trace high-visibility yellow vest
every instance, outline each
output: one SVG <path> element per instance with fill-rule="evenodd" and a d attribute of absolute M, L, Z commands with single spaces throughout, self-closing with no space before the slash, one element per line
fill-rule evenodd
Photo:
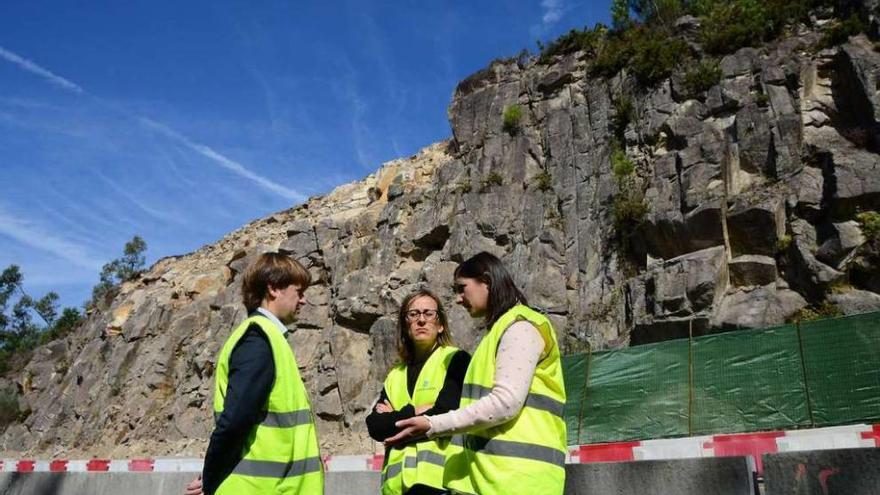
<path fill-rule="evenodd" d="M 315 424 L 306 390 L 299 373 L 294 354 L 286 339 L 270 320 L 262 315 L 256 314 L 247 318 L 235 329 L 222 348 L 217 364 L 214 401 L 213 405 L 215 416 L 223 412 L 228 382 L 229 361 L 232 351 L 251 324 L 257 324 L 267 337 L 271 346 L 275 369 L 275 380 L 267 401 L 265 417 L 250 431 L 243 449 L 243 458 L 216 490 L 217 495 L 279 494 L 292 495 L 319 495 L 323 494 L 324 474 L 317 439 Z"/>
<path fill-rule="evenodd" d="M 512 323 L 525 319 L 537 328 L 544 340 L 545 346 L 536 368 L 524 406 L 517 416 L 505 423 L 492 427 L 467 433 L 459 439 L 463 446 L 462 452 L 447 459 L 444 483 L 446 487 L 469 494 L 489 495 L 502 494 L 506 495 L 527 494 L 560 495 L 564 492 L 566 444 L 566 426 L 562 415 L 566 399 L 560 354 L 554 329 L 545 316 L 523 305 L 516 305 L 501 316 L 482 340 L 475 351 L 465 376 L 461 401 L 462 408 L 489 394 L 495 383 L 496 352 L 503 333 Z"/>
<path fill-rule="evenodd" d="M 405 493 L 414 485 L 419 484 L 442 489 L 445 458 L 453 452 L 461 451 L 459 447 L 451 445 L 449 438 L 439 438 L 411 444 L 401 448 L 389 449 L 382 473 L 382 495 L 399 495 Z M 396 365 L 389 373 L 384 384 L 385 393 L 394 409 L 399 410 L 409 404 L 417 407 L 435 403 L 444 383 L 450 362 L 459 349 L 452 346 L 443 346 L 434 350 L 422 367 L 417 379 L 412 396 L 408 393 L 407 380 L 407 366 L 403 364 Z"/>

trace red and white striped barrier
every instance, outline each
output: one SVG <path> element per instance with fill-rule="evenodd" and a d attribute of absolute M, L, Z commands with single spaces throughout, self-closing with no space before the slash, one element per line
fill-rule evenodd
<path fill-rule="evenodd" d="M 769 453 L 797 451 L 868 447 L 880 447 L 880 425 L 869 425 L 862 424 L 802 430 L 779 431 L 705 436 L 570 446 L 568 463 L 613 462 L 636 460 L 739 456 L 752 456 L 755 460 L 757 473 L 763 474 L 762 455 Z"/>
<path fill-rule="evenodd" d="M 582 463 L 736 456 L 753 456 L 758 474 L 763 472 L 761 456 L 767 453 L 865 447 L 880 447 L 880 425 L 860 424 L 813 429 L 731 434 L 569 446 L 566 462 L 572 464 Z M 54 459 L 49 461 L 26 459 L 0 459 L 0 472 L 181 472 L 202 472 L 203 458 L 140 458 L 124 460 L 99 459 L 83 460 Z M 327 472 L 366 471 L 381 471 L 384 459 L 383 454 L 325 456 L 323 460 Z"/>
<path fill-rule="evenodd" d="M 105 472 L 198 472 L 202 470 L 203 460 L 196 458 L 189 459 L 185 458 L 161 459 L 144 458 L 142 459 L 116 460 L 104 459 L 79 460 L 55 459 L 50 461 L 30 460 L 13 460 L 5 459 L 0 462 L 0 472 L 90 472 L 94 473 Z"/>
<path fill-rule="evenodd" d="M 354 455 L 341 455 L 337 456 L 323 456 L 325 471 L 372 471 L 373 463 L 374 456 Z M 381 463 L 378 468 L 381 470 Z"/>
<path fill-rule="evenodd" d="M 880 425 L 874 425 L 870 431 L 861 433 L 861 438 L 868 441 L 873 440 L 875 444 L 875 446 L 880 447 Z"/>

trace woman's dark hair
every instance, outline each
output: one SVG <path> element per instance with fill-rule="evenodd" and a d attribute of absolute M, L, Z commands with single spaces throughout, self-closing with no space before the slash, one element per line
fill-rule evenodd
<path fill-rule="evenodd" d="M 420 297 L 428 297 L 434 300 L 437 306 L 438 315 L 437 320 L 444 330 L 443 332 L 438 335 L 437 340 L 440 346 L 444 346 L 453 345 L 452 336 L 448 325 L 446 313 L 440 300 L 437 296 L 427 289 L 420 289 L 405 298 L 401 303 L 398 314 L 398 353 L 402 362 L 408 365 L 413 363 L 415 356 L 415 350 L 414 345 L 409 334 L 409 323 L 406 316 L 407 311 L 414 300 Z"/>
<path fill-rule="evenodd" d="M 502 315 L 518 303 L 527 305 L 527 299 L 516 286 L 512 277 L 503 264 L 498 258 L 487 252 L 480 252 L 458 265 L 454 273 L 454 278 L 469 278 L 476 279 L 488 285 L 489 294 L 485 322 L 487 327 L 491 327 Z"/>
<path fill-rule="evenodd" d="M 291 285 L 295 284 L 305 291 L 311 282 L 311 275 L 300 263 L 286 255 L 275 252 L 262 254 L 250 265 L 245 269 L 242 285 L 242 300 L 249 313 L 255 311 L 266 297 L 270 287 L 277 289 L 284 289 Z"/>

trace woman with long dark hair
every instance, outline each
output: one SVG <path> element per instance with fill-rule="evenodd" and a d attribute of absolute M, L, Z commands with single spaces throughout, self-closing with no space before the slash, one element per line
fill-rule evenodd
<path fill-rule="evenodd" d="M 545 316 L 527 306 L 527 301 L 500 260 L 489 253 L 482 252 L 460 264 L 454 274 L 458 302 L 474 317 L 483 317 L 488 330 L 475 351 L 465 376 L 460 409 L 439 415 L 421 415 L 397 422 L 402 431 L 385 442 L 392 445 L 425 435 L 431 438 L 455 436 L 452 442 L 464 448 L 447 459 L 443 485 L 457 492 L 483 495 L 506 494 L 530 494 L 555 495 L 564 493 L 566 434 L 563 410 L 566 399 L 560 354 L 554 328 Z"/>
<path fill-rule="evenodd" d="M 369 434 L 377 441 L 382 441 L 398 433 L 395 422 L 421 414 L 440 414 L 458 408 L 462 384 L 470 358 L 469 354 L 453 346 L 445 312 L 439 299 L 432 292 L 422 289 L 404 299 L 398 312 L 398 353 L 401 361 L 389 373 L 376 406 L 366 420 Z M 382 495 L 429 495 L 446 493 L 442 486 L 445 460 L 457 447 L 451 446 L 449 440 L 420 438 L 413 442 L 387 449 L 382 475 Z"/>

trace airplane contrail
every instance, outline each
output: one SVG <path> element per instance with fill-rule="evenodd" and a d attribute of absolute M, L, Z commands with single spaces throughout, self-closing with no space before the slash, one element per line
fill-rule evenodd
<path fill-rule="evenodd" d="M 8 213 L 0 209 L 0 233 L 5 234 L 30 247 L 48 252 L 68 261 L 77 266 L 92 270 L 100 269 L 102 262 L 90 256 L 86 247 L 59 237 L 28 222 L 19 217 Z"/>
<path fill-rule="evenodd" d="M 304 201 L 307 197 L 297 191 L 285 187 L 255 173 L 239 163 L 219 153 L 210 147 L 205 145 L 193 142 L 186 137 L 161 123 L 145 117 L 137 117 L 138 121 L 168 137 L 179 142 L 191 150 L 213 161 L 220 166 L 252 181 L 264 188 L 281 196 L 293 201 Z"/>
<path fill-rule="evenodd" d="M 85 90 L 80 86 L 62 77 L 57 75 L 46 69 L 41 67 L 35 63 L 1 47 L 0 48 L 0 57 L 1 57 L 27 71 L 40 76 L 52 83 L 62 88 L 73 92 L 79 94 L 85 93 Z"/>
<path fill-rule="evenodd" d="M 114 105 L 108 103 L 99 98 L 91 96 L 103 105 L 120 112 L 146 126 L 161 133 L 166 136 L 179 142 L 191 150 L 207 158 L 219 166 L 253 182 L 259 186 L 292 201 L 304 201 L 307 196 L 295 190 L 286 187 L 256 173 L 240 163 L 225 156 L 206 145 L 194 142 L 185 136 L 165 125 L 148 118 L 136 115 L 132 115 Z M 57 86 L 77 94 L 88 94 L 81 86 L 44 68 L 33 62 L 0 46 L 0 57 L 12 63 L 26 71 L 37 75 Z"/>

